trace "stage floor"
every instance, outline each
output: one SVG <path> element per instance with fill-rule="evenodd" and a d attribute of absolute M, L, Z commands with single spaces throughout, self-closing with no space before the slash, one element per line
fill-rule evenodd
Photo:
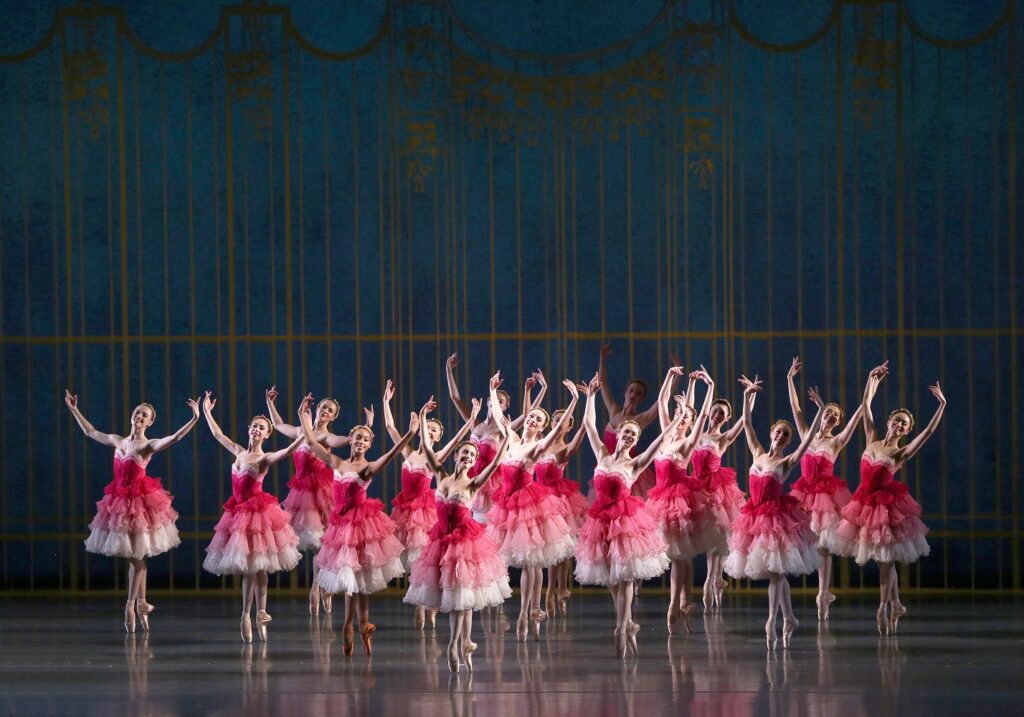
<path fill-rule="evenodd" d="M 186 715 L 191 714 L 490 716 L 500 714 L 598 717 L 606 715 L 866 715 L 1020 714 L 1024 703 L 1024 601 L 1017 599 L 962 599 L 904 596 L 910 611 L 897 637 L 879 638 L 874 628 L 874 600 L 839 596 L 828 629 L 819 630 L 811 596 L 794 597 L 801 625 L 789 649 L 767 653 L 764 635 L 766 596 L 727 594 L 721 616 L 696 616 L 694 634 L 668 638 L 664 622 L 666 594 L 653 591 L 640 594 L 636 617 L 642 625 L 638 658 L 617 659 L 612 642 L 610 598 L 598 593 L 573 596 L 568 617 L 547 620 L 538 642 L 517 643 L 512 632 L 495 633 L 495 620 L 478 614 L 474 625 L 475 673 L 451 675 L 443 658 L 448 634 L 447 616 L 439 615 L 436 630 L 422 633 L 412 628 L 412 610 L 395 595 L 374 597 L 371 608 L 377 628 L 372 659 L 365 657 L 358 642 L 354 657 L 343 657 L 340 631 L 330 629 L 329 617 L 308 618 L 304 599 L 271 596 L 269 644 L 243 645 L 238 637 L 238 602 L 221 597 L 150 597 L 157 606 L 150 635 L 124 636 L 117 599 L 93 597 L 55 600 L 1 599 L 0 609 L 0 714 Z M 518 604 L 514 598 L 504 608 L 510 618 Z"/>

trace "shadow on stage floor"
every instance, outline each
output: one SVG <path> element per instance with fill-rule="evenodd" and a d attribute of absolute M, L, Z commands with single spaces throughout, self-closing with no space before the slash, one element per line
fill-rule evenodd
<path fill-rule="evenodd" d="M 1024 602 L 1019 599 L 963 599 L 905 596 L 910 612 L 900 623 L 899 637 L 878 637 L 872 600 L 839 596 L 827 628 L 818 628 L 812 598 L 796 598 L 800 626 L 789 649 L 768 652 L 764 641 L 765 597 L 727 594 L 722 615 L 696 616 L 693 634 L 668 637 L 664 621 L 666 595 L 652 591 L 638 597 L 639 657 L 622 660 L 614 653 L 611 600 L 595 593 L 573 597 L 568 616 L 546 620 L 539 640 L 517 643 L 513 631 L 502 631 L 514 617 L 519 601 L 509 600 L 502 615 L 478 615 L 474 623 L 475 673 L 451 675 L 444 658 L 448 632 L 447 616 L 439 614 L 436 630 L 414 630 L 411 609 L 394 596 L 373 598 L 371 618 L 378 626 L 372 659 L 363 654 L 357 638 L 355 656 L 343 657 L 340 630 L 331 628 L 330 617 L 309 618 L 304 599 L 271 597 L 269 642 L 242 645 L 238 632 L 237 602 L 223 598 L 167 596 L 158 601 L 150 634 L 124 635 L 117 599 L 88 597 L 54 600 L 0 599 L 0 714 L 184 715 L 189 714 L 492 716 L 497 714 L 577 716 L 652 715 L 921 715 L 1018 713 L 1024 698 L 1020 651 L 1024 642 Z"/>

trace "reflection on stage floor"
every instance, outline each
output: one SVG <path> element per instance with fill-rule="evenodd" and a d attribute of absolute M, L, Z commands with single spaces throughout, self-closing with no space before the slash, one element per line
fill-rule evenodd
<path fill-rule="evenodd" d="M 800 625 L 790 648 L 767 651 L 764 638 L 765 596 L 728 594 L 723 614 L 696 616 L 693 634 L 668 637 L 664 622 L 666 594 L 644 591 L 637 604 L 639 656 L 621 660 L 614 650 L 611 599 L 597 592 L 573 596 L 567 616 L 545 620 L 539 641 L 515 642 L 515 598 L 501 611 L 476 616 L 474 672 L 451 675 L 445 659 L 448 617 L 439 614 L 435 631 L 413 629 L 413 611 L 394 594 L 373 598 L 371 619 L 378 625 L 372 659 L 363 654 L 357 638 L 354 657 L 343 657 L 338 600 L 335 616 L 308 617 L 304 598 L 271 596 L 269 642 L 242 645 L 238 633 L 237 601 L 221 597 L 153 596 L 152 632 L 124 635 L 116 598 L 0 599 L 0 714 L 251 714 L 286 715 L 406 714 L 453 717 L 506 714 L 596 717 L 607 715 L 650 717 L 657 715 L 921 715 L 1018 713 L 1024 697 L 1020 657 L 1024 631 L 1024 601 L 1012 598 L 935 598 L 903 594 L 910 612 L 900 623 L 899 637 L 878 637 L 872 601 L 864 596 L 840 596 L 827 627 L 818 627 L 812 597 L 795 598 Z"/>

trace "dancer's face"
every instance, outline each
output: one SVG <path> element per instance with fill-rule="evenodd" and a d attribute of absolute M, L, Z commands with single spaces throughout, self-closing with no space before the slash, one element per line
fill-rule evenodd
<path fill-rule="evenodd" d="M 772 428 L 770 434 L 772 445 L 781 448 L 785 447 L 790 441 L 792 437 L 789 427 L 785 424 L 779 423 Z"/>
<path fill-rule="evenodd" d="M 560 435 L 564 435 L 574 427 L 574 419 L 571 415 L 566 421 L 560 432 Z M 566 412 L 563 410 L 558 410 L 552 415 L 552 419 L 553 424 L 557 424 L 561 419 L 562 415 Z"/>
<path fill-rule="evenodd" d="M 338 416 L 338 405 L 332 400 L 322 400 L 318 406 L 316 414 L 316 421 L 317 425 L 324 425 L 333 421 Z"/>
<path fill-rule="evenodd" d="M 133 410 L 131 421 L 133 427 L 138 428 L 146 428 L 153 424 L 155 417 L 152 410 L 147 405 L 139 405 Z"/>
<path fill-rule="evenodd" d="M 907 413 L 901 411 L 892 415 L 888 422 L 888 429 L 891 434 L 898 436 L 904 436 L 909 433 L 912 425 L 911 418 Z"/>
<path fill-rule="evenodd" d="M 364 428 L 356 428 L 350 435 L 349 440 L 349 444 L 352 456 L 363 456 L 369 448 L 372 442 L 372 434 Z"/>
<path fill-rule="evenodd" d="M 619 443 L 624 447 L 628 449 L 637 443 L 639 436 L 639 430 L 635 423 L 630 422 L 624 424 L 620 427 L 617 435 Z"/>
<path fill-rule="evenodd" d="M 828 432 L 832 430 L 839 422 L 841 418 L 841 414 L 838 408 L 828 403 L 823 410 L 822 423 L 822 427 Z"/>
<path fill-rule="evenodd" d="M 471 444 L 463 444 L 456 453 L 456 467 L 470 469 L 476 462 L 478 454 L 477 449 Z"/>
<path fill-rule="evenodd" d="M 265 440 L 271 435 L 272 427 L 264 418 L 256 418 L 249 424 L 248 432 L 250 439 L 254 442 L 260 442 Z"/>
<path fill-rule="evenodd" d="M 539 433 L 545 428 L 547 421 L 547 417 L 543 411 L 533 409 L 527 416 L 524 423 L 528 431 L 535 433 Z"/>
<path fill-rule="evenodd" d="M 634 381 L 628 384 L 625 390 L 625 402 L 632 405 L 639 404 L 646 397 L 646 391 L 642 384 Z"/>
<path fill-rule="evenodd" d="M 509 398 L 507 394 L 503 391 L 497 391 L 498 400 L 498 404 L 503 414 L 508 411 L 509 403 Z"/>
<path fill-rule="evenodd" d="M 681 437 L 685 436 L 686 434 L 694 424 L 695 416 L 695 411 L 688 406 L 684 410 L 683 417 L 677 427 L 676 436 Z"/>
<path fill-rule="evenodd" d="M 431 420 L 427 422 L 427 434 L 430 445 L 436 444 L 441 438 L 443 434 L 443 431 L 440 425 L 437 421 Z"/>
<path fill-rule="evenodd" d="M 724 404 L 714 404 L 711 409 L 709 415 L 711 423 L 717 425 L 723 423 L 729 419 L 730 415 L 727 408 Z"/>

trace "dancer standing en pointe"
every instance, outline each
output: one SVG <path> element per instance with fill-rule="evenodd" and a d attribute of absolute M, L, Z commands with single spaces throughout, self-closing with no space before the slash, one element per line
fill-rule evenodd
<path fill-rule="evenodd" d="M 299 408 L 299 420 L 311 450 L 333 470 L 334 506 L 316 561 L 320 569 L 315 579 L 320 588 L 329 593 L 344 593 L 343 654 L 352 655 L 354 642 L 354 622 L 357 610 L 363 648 L 368 655 L 372 655 L 372 635 L 377 627 L 369 621 L 369 595 L 385 588 L 389 581 L 405 573 L 400 558 L 403 546 L 395 536 L 395 524 L 387 515 L 381 500 L 368 498 L 367 488 L 372 480 L 409 442 L 419 427 L 419 414 L 410 414 L 409 429 L 389 451 L 373 462 L 367 461 L 366 454 L 373 440 L 373 432 L 366 426 L 354 426 L 349 433 L 350 458 L 346 460 L 332 454 L 315 440 L 310 407 L 312 396 L 306 396 Z"/>
<path fill-rule="evenodd" d="M 587 395 L 583 424 L 598 463 L 594 475 L 595 498 L 577 542 L 575 578 L 583 585 L 606 585 L 610 590 L 616 611 L 615 646 L 619 655 L 625 657 L 628 651 L 637 654 L 636 634 L 640 628 L 632 619 L 633 583 L 659 576 L 670 566 L 665 543 L 657 521 L 641 500 L 630 493 L 631 485 L 651 462 L 667 436 L 673 433 L 682 419 L 682 396 L 675 399 L 680 409 L 672 421 L 641 455 L 633 458 L 630 453 L 640 434 L 640 427 L 631 419 L 625 419 L 619 427 L 617 446 L 614 452 L 608 451 L 596 426 L 596 395 L 602 385 L 598 374 L 588 384 L 579 386 Z"/>
<path fill-rule="evenodd" d="M 895 475 L 923 446 L 936 430 L 944 413 L 946 401 L 938 382 L 928 388 L 939 402 L 937 410 L 923 431 L 905 446 L 900 444 L 913 428 L 914 418 L 907 408 L 897 408 L 889 416 L 885 435 L 881 437 L 877 434 L 871 409 L 871 404 L 879 384 L 889 372 L 887 361 L 870 372 L 865 392 L 863 422 L 867 443 L 860 465 L 860 484 L 842 512 L 842 518 L 829 545 L 833 553 L 854 558 L 859 566 L 873 560 L 878 563 L 880 575 L 880 602 L 876 615 L 876 624 L 880 635 L 895 634 L 899 619 L 908 612 L 900 600 L 896 562 L 911 563 L 930 552 L 925 536 L 928 529 L 920 520 L 921 507 L 910 495 L 906 485 L 896 480 Z"/>
<path fill-rule="evenodd" d="M 801 476 L 791 487 L 790 494 L 799 500 L 803 509 L 811 516 L 811 529 L 818 537 L 817 548 L 823 564 L 818 570 L 819 590 L 816 599 L 818 621 L 828 621 L 829 608 L 836 596 L 831 592 L 832 556 L 827 546 L 834 538 L 834 531 L 841 518 L 841 511 L 851 498 L 846 481 L 834 474 L 834 467 L 840 453 L 850 441 L 860 421 L 864 406 L 862 402 L 838 435 L 833 434 L 843 418 L 843 411 L 837 403 L 825 403 L 821 426 L 800 462 Z M 810 430 L 804 417 L 794 379 L 802 367 L 799 357 L 794 357 L 787 378 L 790 402 L 796 427 L 802 440 Z"/>
<path fill-rule="evenodd" d="M 401 490 L 393 497 L 391 518 L 396 526 L 396 536 L 403 545 L 401 560 L 404 570 L 408 573 L 419 554 L 428 541 L 428 534 L 436 522 L 435 492 L 432 486 L 433 474 L 426 456 L 426 445 L 434 446 L 443 436 L 444 427 L 440 420 L 432 417 L 421 429 L 420 447 L 416 449 L 407 444 L 401 451 L 403 458 L 401 470 Z M 457 444 L 461 442 L 472 427 L 481 408 L 481 400 L 473 398 L 470 416 L 451 441 L 436 453 L 438 463 L 443 463 Z M 393 441 L 397 443 L 402 437 L 395 425 L 390 405 L 395 389 L 390 378 L 386 384 L 383 399 L 383 415 L 385 427 Z M 425 612 L 423 606 L 416 606 L 414 624 L 416 628 L 423 629 L 425 622 Z M 435 626 L 436 610 L 431 610 L 429 614 L 430 628 Z M 431 412 L 437 408 L 432 396 L 428 406 Z"/>
<path fill-rule="evenodd" d="M 716 523 L 709 496 L 700 480 L 686 472 L 690 457 L 701 436 L 714 398 L 714 383 L 703 368 L 692 373 L 687 392 L 687 403 L 680 409 L 683 413 L 674 432 L 664 440 L 654 462 L 657 483 L 648 496 L 647 507 L 659 522 L 671 563 L 670 601 L 666 617 L 668 632 L 674 634 L 681 618 L 687 632 L 692 632 L 692 616 L 695 606 L 689 599 L 693 578 L 693 557 L 725 543 L 725 531 Z M 670 425 L 668 405 L 676 377 L 684 375 L 681 366 L 670 369 L 672 380 L 666 381 L 658 398 L 660 425 L 663 431 Z M 708 388 L 700 414 L 691 406 L 697 378 L 702 380 Z"/>
<path fill-rule="evenodd" d="M 494 505 L 487 516 L 487 534 L 498 545 L 500 554 L 508 565 L 521 568 L 521 607 L 517 625 L 517 640 L 526 641 L 530 620 L 533 624 L 535 638 L 539 639 L 540 621 L 546 616 L 540 608 L 543 574 L 543 568 L 560 563 L 572 555 L 574 545 L 573 530 L 564 517 L 563 501 L 548 488 L 534 481 L 533 468 L 536 461 L 548 451 L 558 434 L 552 430 L 546 437 L 541 434 L 551 421 L 547 412 L 536 406 L 527 413 L 521 437 L 515 433 L 508 422 L 498 423 L 508 444 L 499 464 L 503 487 L 493 497 Z M 570 381 L 563 381 L 573 397 L 561 420 L 557 430 L 562 431 L 578 401 L 576 386 Z M 490 380 L 490 399 L 493 411 L 498 413 L 498 390 L 502 379 L 499 371 Z"/>
<path fill-rule="evenodd" d="M 452 672 L 458 672 L 462 663 L 473 671 L 472 655 L 477 646 L 471 639 L 473 611 L 498 605 L 511 596 L 507 567 L 499 554 L 497 545 L 486 535 L 484 526 L 472 517 L 470 506 L 477 492 L 497 470 L 498 461 L 493 461 L 473 478 L 469 474 L 477 459 L 477 448 L 469 441 L 460 442 L 455 449 L 456 469 L 451 475 L 445 471 L 439 457 L 432 452 L 432 440 L 428 435 L 429 413 L 432 408 L 425 407 L 420 414 L 421 447 L 426 461 L 438 479 L 435 501 L 436 520 L 429 533 L 428 541 L 413 564 L 405 602 L 427 610 L 449 612 L 450 638 L 447 650 L 448 665 Z M 504 434 L 496 455 L 499 459 L 508 443 L 508 431 Z M 479 410 L 479 402 L 474 398 L 474 410 Z M 507 424 L 508 419 L 502 415 L 498 420 Z"/>
<path fill-rule="evenodd" d="M 780 607 L 783 614 L 783 647 L 789 647 L 791 638 L 798 624 L 793 611 L 788 575 L 807 575 L 820 565 L 820 557 L 814 549 L 816 537 L 810 528 L 810 518 L 797 499 L 783 493 L 785 480 L 807 450 L 820 427 L 824 405 L 816 389 L 811 389 L 809 395 L 818 408 L 817 414 L 799 446 L 787 456 L 782 452 L 792 439 L 794 430 L 787 420 L 776 420 L 770 428 L 771 444 L 766 452 L 756 437 L 751 416 L 755 394 L 761 390 L 761 383 L 756 377 L 751 381 L 744 376 L 741 381 L 745 387 L 742 419 L 748 444 L 753 460 L 750 470 L 750 498 L 741 509 L 740 515 L 733 524 L 729 542 L 730 551 L 724 565 L 725 572 L 736 579 L 769 580 L 769 601 L 768 620 L 765 627 L 768 650 L 774 649 L 777 641 L 775 623 Z"/>
<path fill-rule="evenodd" d="M 127 633 L 135 633 L 137 617 L 144 631 L 149 631 L 149 615 L 155 607 L 146 601 L 147 575 L 146 559 L 163 553 L 181 544 L 175 521 L 179 514 L 171 507 L 172 495 L 162 487 L 160 479 L 146 474 L 146 469 L 152 457 L 185 437 L 196 424 L 199 414 L 198 400 L 187 399 L 194 416 L 173 434 L 157 439 L 146 438 L 145 432 L 155 421 L 156 411 L 149 403 L 141 403 L 133 410 L 129 434 L 125 436 L 97 431 L 78 408 L 78 396 L 65 389 L 65 402 L 84 434 L 97 442 L 114 448 L 113 479 L 104 489 L 104 496 L 97 504 L 97 513 L 90 525 L 90 534 L 85 542 L 86 551 L 129 560 L 128 595 L 124 613 L 124 625 Z"/>
<path fill-rule="evenodd" d="M 262 483 L 270 467 L 290 454 L 300 445 L 301 437 L 282 450 L 265 453 L 261 446 L 273 431 L 271 419 L 261 415 L 254 416 L 248 427 L 249 440 L 245 448 L 225 435 L 211 414 L 216 402 L 207 390 L 203 403 L 204 416 L 215 439 L 235 457 L 232 466 L 232 496 L 224 505 L 224 514 L 216 525 L 203 565 L 204 569 L 216 575 L 238 574 L 242 576 L 242 614 L 240 628 L 242 640 L 247 643 L 252 641 L 251 610 L 255 601 L 258 638 L 267 641 L 267 624 L 272 620 L 267 608 L 268 573 L 294 569 L 301 557 L 297 547 L 299 540 L 291 526 L 289 514 L 281 508 L 276 497 L 263 491 Z"/>
<path fill-rule="evenodd" d="M 300 426 L 286 423 L 274 405 L 279 392 L 275 385 L 266 391 L 267 408 L 275 428 L 289 439 L 303 438 L 293 455 L 294 473 L 288 484 L 289 492 L 282 505 L 291 516 L 291 524 L 299 538 L 299 550 L 315 554 L 320 548 L 322 535 L 326 529 L 333 506 L 333 472 L 327 465 L 313 454 Z M 323 398 L 317 405 L 313 426 L 317 442 L 329 449 L 348 446 L 348 437 L 330 433 L 329 426 L 340 414 L 340 406 L 334 398 Z M 312 616 L 319 615 L 321 600 L 326 614 L 332 613 L 332 595 L 321 591 L 315 580 L 317 569 L 314 559 L 313 574 L 309 596 L 309 611 Z M 364 409 L 366 424 L 372 428 L 374 413 L 372 406 Z"/>

